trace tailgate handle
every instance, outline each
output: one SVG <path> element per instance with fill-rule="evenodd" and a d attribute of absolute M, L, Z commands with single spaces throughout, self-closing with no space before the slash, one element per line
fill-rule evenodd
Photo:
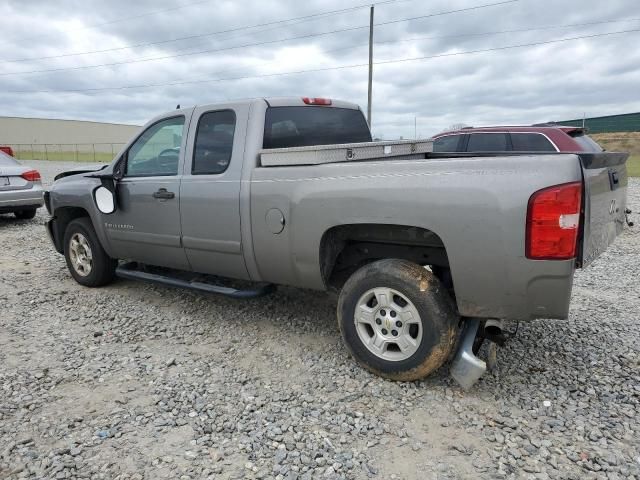
<path fill-rule="evenodd" d="M 615 170 L 609 170 L 609 174 L 610 184 L 611 190 L 615 190 L 619 185 L 619 179 L 618 172 Z"/>

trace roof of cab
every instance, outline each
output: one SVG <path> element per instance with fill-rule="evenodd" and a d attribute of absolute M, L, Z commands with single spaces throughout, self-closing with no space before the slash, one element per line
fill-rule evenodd
<path fill-rule="evenodd" d="M 302 97 L 268 97 L 231 100 L 209 104 L 196 105 L 199 107 L 206 107 L 224 104 L 224 105 L 235 104 L 248 104 L 265 101 L 269 107 L 308 106 L 318 106 L 316 105 L 310 105 L 304 102 Z M 324 106 L 324 108 L 330 107 L 352 109 L 359 110 L 360 108 L 358 104 L 335 99 L 331 99 L 331 105 Z"/>
<path fill-rule="evenodd" d="M 306 104 L 303 99 L 308 97 L 269 97 L 263 99 L 267 104 L 272 107 L 295 106 L 316 106 L 318 105 Z M 332 107 L 354 109 L 358 110 L 359 106 L 355 103 L 334 99 L 328 99 L 332 103 L 326 107 Z"/>

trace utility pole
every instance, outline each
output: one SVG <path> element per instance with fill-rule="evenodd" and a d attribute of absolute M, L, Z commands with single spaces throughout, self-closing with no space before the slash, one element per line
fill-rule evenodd
<path fill-rule="evenodd" d="M 417 116 L 414 116 L 414 139 L 417 139 Z"/>
<path fill-rule="evenodd" d="M 367 116 L 367 120 L 370 130 L 372 125 L 372 90 L 373 48 L 373 33 L 374 11 L 374 4 L 370 8 L 369 48 L 369 59 L 368 82 L 368 95 Z"/>

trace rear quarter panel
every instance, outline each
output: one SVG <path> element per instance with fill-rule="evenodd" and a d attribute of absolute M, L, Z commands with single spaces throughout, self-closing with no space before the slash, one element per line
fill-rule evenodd
<path fill-rule="evenodd" d="M 530 261 L 524 257 L 525 225 L 528 199 L 533 192 L 548 186 L 582 179 L 578 156 L 559 154 L 510 157 L 478 157 L 358 162 L 315 166 L 255 168 L 251 180 L 251 223 L 255 260 L 262 280 L 314 289 L 325 289 L 320 269 L 319 253 L 322 236 L 331 227 L 347 224 L 372 223 L 418 226 L 432 231 L 442 238 L 449 258 L 459 311 L 466 316 L 524 319 L 539 317 L 563 318 L 567 313 L 575 261 Z M 278 208 L 285 216 L 285 229 L 279 234 L 272 233 L 265 220 L 268 210 Z"/>

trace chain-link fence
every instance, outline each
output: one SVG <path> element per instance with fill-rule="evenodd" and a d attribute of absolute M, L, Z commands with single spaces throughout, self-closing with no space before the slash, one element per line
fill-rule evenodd
<path fill-rule="evenodd" d="M 17 159 L 49 160 L 62 161 L 95 162 L 109 162 L 115 157 L 124 146 L 124 143 L 90 143 L 86 144 L 5 144 L 13 149 L 14 155 Z"/>

